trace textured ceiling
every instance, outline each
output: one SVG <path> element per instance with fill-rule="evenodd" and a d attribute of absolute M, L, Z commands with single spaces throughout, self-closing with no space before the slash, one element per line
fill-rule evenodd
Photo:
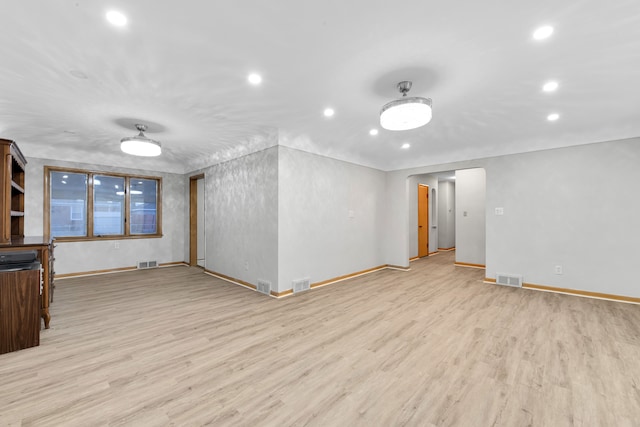
<path fill-rule="evenodd" d="M 0 27 L 0 137 L 17 140 L 26 156 L 105 164 L 182 173 L 279 144 L 387 170 L 639 136 L 640 5 L 637 0 L 533 1 L 508 2 L 503 0 L 467 1 L 257 1 L 88 1 L 0 0 L 3 23 Z M 401 80 L 413 80 L 411 95 L 433 98 L 434 118 L 425 128 L 403 132 L 380 131 L 374 138 L 367 132 L 377 125 L 380 106 L 399 96 L 394 85 Z M 139 121 L 149 125 L 148 136 L 163 142 L 163 156 L 151 159 L 127 156 L 119 150 L 119 139 L 137 134 L 133 125 Z M 109 9 L 118 9 L 129 17 L 126 28 L 114 28 L 103 18 Z M 556 32 L 547 41 L 535 42 L 530 33 L 541 24 L 553 24 Z M 555 94 L 542 93 L 541 85 L 549 79 L 559 80 L 560 88 Z M 251 71 L 262 73 L 264 83 L 256 88 L 245 80 Z M 321 113 L 329 105 L 337 111 L 329 120 Z M 545 116 L 558 111 L 561 119 L 550 124 Z M 412 144 L 409 150 L 399 149 L 403 142 Z"/>

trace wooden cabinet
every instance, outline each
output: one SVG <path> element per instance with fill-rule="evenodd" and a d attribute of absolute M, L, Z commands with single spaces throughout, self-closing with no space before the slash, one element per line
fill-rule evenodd
<path fill-rule="evenodd" d="M 0 152 L 2 159 L 0 166 L 0 252 L 8 252 L 18 250 L 37 250 L 38 258 L 42 266 L 42 296 L 40 306 L 40 313 L 48 330 L 50 321 L 49 306 L 52 299 L 53 281 L 53 245 L 51 239 L 47 236 L 24 236 L 25 184 L 25 172 L 26 160 L 15 142 L 10 140 L 0 139 Z"/>
<path fill-rule="evenodd" d="M 52 240 L 47 237 L 39 236 L 28 236 L 26 237 L 13 237 L 11 244 L 0 244 L 0 252 L 9 252 L 27 250 L 33 250 L 37 252 L 37 258 L 41 265 L 42 269 L 42 290 L 40 308 L 40 312 L 44 322 L 45 328 L 49 330 L 51 317 L 49 311 L 49 306 L 52 301 L 54 284 L 54 274 L 53 267 L 54 263 L 53 250 L 54 246 Z"/>
<path fill-rule="evenodd" d="M 0 272 L 0 354 L 23 349 L 39 345 L 40 329 L 40 269 L 36 270 L 27 270 L 8 272 Z"/>
<path fill-rule="evenodd" d="M 5 243 L 10 243 L 13 236 L 18 237 L 24 237 L 24 218 L 25 170 L 26 160 L 15 142 L 4 139 L 0 139 L 0 152 L 2 155 L 2 160 L 0 164 L 0 199 L 2 202 L 0 209 L 0 244 Z"/>

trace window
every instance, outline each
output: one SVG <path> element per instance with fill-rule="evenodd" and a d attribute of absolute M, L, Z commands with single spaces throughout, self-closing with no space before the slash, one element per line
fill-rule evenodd
<path fill-rule="evenodd" d="M 130 229 L 131 234 L 155 234 L 157 229 L 156 213 L 158 209 L 156 205 L 157 201 L 155 195 L 157 191 L 157 181 L 149 179 L 132 179 L 129 186 L 130 190 L 131 209 L 130 210 L 131 214 Z"/>
<path fill-rule="evenodd" d="M 90 240 L 122 238 L 161 237 L 161 178 L 126 175 L 114 173 L 104 173 L 49 167 L 45 167 L 45 176 L 48 181 L 45 192 L 45 230 L 52 237 L 62 240 Z"/>
<path fill-rule="evenodd" d="M 125 222 L 125 178 L 102 175 L 95 175 L 93 181 L 94 187 L 93 232 L 94 236 L 107 235 L 120 235 L 124 234 Z"/>
<path fill-rule="evenodd" d="M 87 205 L 87 175 L 78 173 L 56 172 L 52 171 L 50 181 L 52 185 L 50 209 L 51 226 L 50 231 L 50 236 L 87 236 L 87 218 L 85 214 Z"/>

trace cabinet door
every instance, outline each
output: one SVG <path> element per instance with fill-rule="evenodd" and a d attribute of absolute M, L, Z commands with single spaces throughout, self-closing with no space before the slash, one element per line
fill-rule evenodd
<path fill-rule="evenodd" d="M 13 272 L 0 272 L 0 354 L 18 350 L 39 345 L 40 319 L 40 270 L 26 270 Z"/>

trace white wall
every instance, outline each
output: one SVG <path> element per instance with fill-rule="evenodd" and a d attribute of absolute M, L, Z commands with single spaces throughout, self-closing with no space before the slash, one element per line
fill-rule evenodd
<path fill-rule="evenodd" d="M 524 282 L 550 286 L 629 296 L 640 297 L 640 282 L 637 271 L 640 236 L 640 200 L 638 186 L 640 182 L 640 138 L 624 140 L 494 158 L 487 161 L 487 277 L 495 277 L 496 272 L 524 274 Z M 495 216 L 495 207 L 504 207 L 504 216 Z M 563 275 L 556 275 L 554 271 L 556 265 L 562 265 Z"/>
<path fill-rule="evenodd" d="M 637 243 L 640 239 L 640 221 L 636 218 L 640 207 L 637 185 L 640 180 L 640 137 L 565 148 L 394 171 L 387 174 L 386 207 L 385 259 L 389 264 L 408 265 L 409 254 L 407 177 L 416 174 L 481 167 L 486 170 L 486 276 L 494 279 L 497 272 L 523 274 L 525 282 L 594 292 L 640 297 L 640 288 L 634 267 L 637 262 Z M 563 275 L 554 274 L 554 265 L 563 265 Z M 504 207 L 504 216 L 495 216 L 495 207 Z"/>
<path fill-rule="evenodd" d="M 183 196 L 186 190 L 182 175 L 141 170 L 126 169 L 100 165 L 49 160 L 29 157 L 27 161 L 25 184 L 25 235 L 43 235 L 43 221 L 44 191 L 44 165 L 105 172 L 111 172 L 162 177 L 162 238 L 131 239 L 79 242 L 57 242 L 55 253 L 55 270 L 57 274 L 64 274 L 130 267 L 136 266 L 138 261 L 156 260 L 160 263 L 181 262 L 185 260 L 184 255 L 185 235 L 183 229 L 187 210 Z M 115 242 L 119 242 L 119 249 L 115 248 Z"/>
<path fill-rule="evenodd" d="M 203 169 L 205 175 L 206 213 L 206 269 L 256 285 L 259 279 L 271 282 L 274 290 L 278 277 L 278 147 L 273 147 L 268 149 Z M 188 183 L 189 177 L 185 176 L 184 181 Z"/>
<path fill-rule="evenodd" d="M 630 139 L 389 172 L 384 172 L 282 147 L 275 147 L 205 169 L 207 200 L 207 268 L 252 283 L 259 278 L 271 281 L 279 292 L 290 289 L 292 280 L 306 277 L 315 282 L 385 264 L 407 266 L 410 255 L 410 194 L 414 192 L 408 176 L 481 167 L 486 170 L 486 256 L 486 277 L 495 277 L 496 272 L 523 274 L 525 282 L 597 292 L 640 297 L 640 288 L 635 270 L 640 232 L 638 185 L 640 178 L 640 138 Z M 163 238 L 122 240 L 117 251 L 113 246 L 114 241 L 58 243 L 56 269 L 58 274 L 133 266 L 141 257 L 155 259 L 162 263 L 187 260 L 188 253 L 188 176 L 28 158 L 26 181 L 25 231 L 28 236 L 42 234 L 43 166 L 47 165 L 157 176 L 163 177 Z M 504 207 L 504 216 L 495 216 L 495 207 Z M 554 274 L 555 265 L 562 265 L 563 275 Z M 473 219 L 482 217 L 478 212 L 467 209 Z M 458 205 L 455 211 L 464 212 L 464 206 Z M 455 193 L 461 191 L 458 177 Z"/>
<path fill-rule="evenodd" d="M 279 292 L 292 288 L 292 281 L 307 278 L 314 283 L 378 266 L 384 263 L 381 247 L 382 235 L 384 228 L 384 216 L 385 172 L 285 147 L 279 146 L 278 213 L 279 232 L 278 251 Z"/>
<path fill-rule="evenodd" d="M 455 183 L 450 181 L 439 181 L 438 186 L 438 248 L 447 249 L 455 246 Z"/>
<path fill-rule="evenodd" d="M 456 231 L 455 237 L 456 257 L 457 262 L 485 265 L 486 259 L 485 255 L 486 237 L 486 177 L 485 170 L 481 168 L 456 170 L 456 186 L 455 199 L 456 209 L 455 213 Z"/>
<path fill-rule="evenodd" d="M 439 219 L 436 211 L 436 216 L 433 215 L 433 206 L 434 200 L 432 196 L 434 188 L 436 191 L 436 198 L 439 191 L 438 186 L 438 181 L 437 177 L 430 175 L 418 175 L 407 178 L 409 189 L 409 232 L 410 258 L 414 258 L 418 256 L 418 189 L 418 185 L 421 184 L 429 186 L 428 212 L 429 212 L 429 252 L 437 252 L 438 236 L 439 230 L 438 225 Z M 436 201 L 436 206 L 439 204 Z"/>

